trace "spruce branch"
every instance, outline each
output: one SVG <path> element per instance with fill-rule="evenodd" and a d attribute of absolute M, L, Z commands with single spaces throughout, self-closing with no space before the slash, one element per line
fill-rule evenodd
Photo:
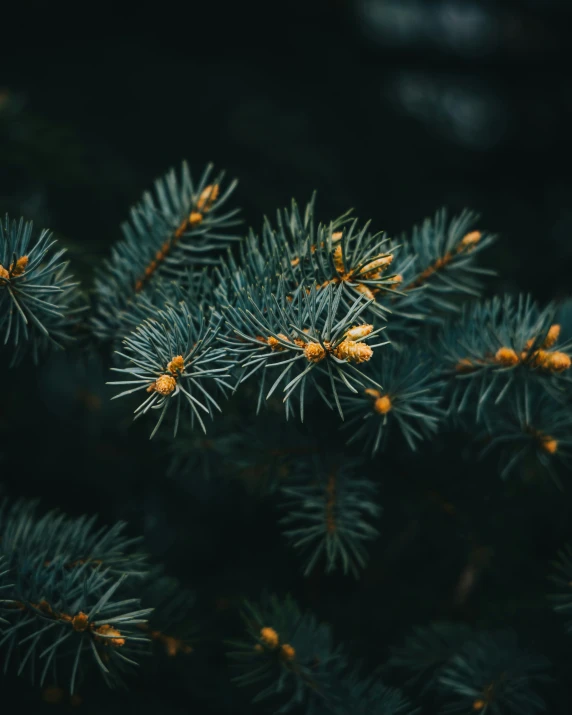
<path fill-rule="evenodd" d="M 155 183 L 155 197 L 149 192 L 145 193 L 141 202 L 131 209 L 131 220 L 122 225 L 124 238 L 114 246 L 111 257 L 98 274 L 95 286 L 97 304 L 93 324 L 94 333 L 104 340 L 124 337 L 122 321 L 125 312 L 129 312 L 135 296 L 145 290 L 159 277 L 184 279 L 189 267 L 217 263 L 220 259 L 220 250 L 239 237 L 229 230 L 241 223 L 237 218 L 238 209 L 226 210 L 226 205 L 236 185 L 236 181 L 222 189 L 223 174 L 212 177 L 213 165 L 207 166 L 198 183 L 194 184 L 187 163 L 183 162 L 179 179 L 173 168 Z"/>
<path fill-rule="evenodd" d="M 305 566 L 304 575 L 308 576 L 317 565 L 321 556 L 325 556 L 325 570 L 327 574 L 340 566 L 345 574 L 351 572 L 356 578 L 367 563 L 365 543 L 376 538 L 380 534 L 374 524 L 378 522 L 381 511 L 380 506 L 374 501 L 377 489 L 372 481 L 360 475 L 361 461 L 343 463 L 340 454 L 340 464 L 335 463 L 326 469 L 323 461 L 318 459 L 299 461 L 294 468 L 294 478 L 280 491 L 284 497 L 282 507 L 286 514 L 281 520 L 284 535 L 296 549 L 300 549 L 305 556 Z"/>
<path fill-rule="evenodd" d="M 458 313 L 461 302 L 464 298 L 479 298 L 482 287 L 482 277 L 494 275 L 493 271 L 475 265 L 475 257 L 496 240 L 496 236 L 476 229 L 475 225 L 480 215 L 467 210 L 449 220 L 445 208 L 438 210 L 433 219 L 428 218 L 420 225 L 414 227 L 410 237 L 403 235 L 400 240 L 401 249 L 396 254 L 395 270 L 399 279 L 389 305 L 396 324 L 407 333 L 414 331 L 422 321 L 439 325 L 447 315 Z"/>
<path fill-rule="evenodd" d="M 281 282 L 276 292 L 269 284 L 262 286 L 256 294 L 243 295 L 239 304 L 226 306 L 224 310 L 225 319 L 234 334 L 223 337 L 223 341 L 242 368 L 239 384 L 256 373 L 260 372 L 259 408 L 264 397 L 268 398 L 282 385 L 287 414 L 292 413 L 291 398 L 297 394 L 300 407 L 300 416 L 303 421 L 307 383 L 311 384 L 328 406 L 332 407 L 331 396 L 343 420 L 338 387 L 342 385 L 355 392 L 356 386 L 364 386 L 363 374 L 356 366 L 369 361 L 375 348 L 387 343 L 370 344 L 366 342 L 381 332 L 382 328 L 376 329 L 359 319 L 371 302 L 358 295 L 348 310 L 342 302 L 343 286 L 329 285 L 322 289 L 300 285 L 289 301 L 285 283 Z M 326 389 L 319 384 L 318 378 L 325 378 Z"/>
<path fill-rule="evenodd" d="M 66 249 L 57 249 L 57 243 L 48 230 L 42 230 L 38 238 L 33 238 L 33 225 L 22 218 L 17 222 L 6 215 L 4 222 L 0 222 L 0 330 L 3 334 L 3 345 L 10 345 L 12 353 L 12 365 L 19 363 L 27 353 L 31 354 L 35 363 L 50 349 L 67 347 L 77 339 L 77 332 L 81 314 L 86 310 L 86 305 L 68 269 L 68 263 L 62 259 Z"/>
<path fill-rule="evenodd" d="M 496 407 L 487 409 L 483 416 L 484 427 L 476 439 L 486 444 L 480 453 L 483 457 L 494 450 L 500 452 L 499 459 L 500 477 L 506 479 L 514 472 L 522 471 L 526 464 L 535 460 L 545 468 L 556 483 L 560 486 L 559 472 L 564 468 L 569 468 L 572 456 L 572 420 L 569 405 L 558 401 L 545 392 L 541 384 L 524 380 L 520 390 L 512 392 Z"/>
<path fill-rule="evenodd" d="M 125 367 L 111 369 L 132 378 L 107 383 L 114 385 L 136 385 L 114 396 L 113 400 L 143 390 L 148 395 L 135 410 L 135 420 L 153 409 L 159 413 L 158 420 L 151 434 L 151 438 L 156 434 L 172 402 L 175 409 L 173 432 L 176 437 L 181 415 L 186 407 L 190 415 L 192 425 L 197 420 L 205 433 L 206 429 L 202 414 L 212 417 L 214 409 L 220 411 L 220 407 L 211 393 L 217 390 L 224 392 L 232 387 L 223 380 L 228 374 L 229 361 L 225 357 L 225 351 L 217 346 L 217 337 L 221 327 L 221 320 L 205 318 L 201 310 L 191 311 L 185 302 L 175 305 L 167 304 L 163 310 L 159 310 L 154 318 L 147 319 L 123 341 L 124 351 L 117 354 L 125 360 Z"/>
<path fill-rule="evenodd" d="M 370 370 L 365 378 L 366 385 L 370 375 L 373 383 L 355 393 L 347 391 L 341 395 L 341 402 L 349 418 L 343 425 L 343 429 L 350 434 L 348 443 L 361 442 L 373 455 L 383 448 L 392 430 L 397 430 L 402 433 L 410 449 L 415 450 L 419 441 L 435 434 L 446 413 L 441 407 L 443 382 L 438 375 L 438 364 L 427 350 L 408 348 L 400 350 L 390 349 L 376 353 L 371 361 Z M 373 382 L 383 388 L 374 387 Z"/>
<path fill-rule="evenodd" d="M 559 324 L 554 323 L 554 305 L 541 309 L 529 295 L 506 296 L 466 306 L 459 323 L 449 325 L 440 333 L 439 350 L 443 360 L 445 375 L 453 380 L 448 413 L 461 415 L 466 411 L 472 412 L 476 404 L 475 416 L 478 422 L 484 418 L 484 412 L 490 402 L 497 406 L 512 391 L 519 389 L 525 380 L 538 382 L 553 398 L 563 400 L 570 382 L 567 372 L 572 364 L 569 353 L 572 343 L 568 335 L 561 340 Z"/>
<path fill-rule="evenodd" d="M 121 534 L 123 524 L 95 530 L 93 518 L 72 519 L 52 511 L 38 518 L 35 503 L 18 502 L 12 505 L 5 501 L 0 508 L 0 559 L 2 566 L 0 580 L 0 648 L 4 648 L 4 669 L 15 663 L 19 675 L 28 670 L 33 681 L 38 675 L 41 686 L 49 675 L 57 682 L 58 673 L 63 669 L 73 694 L 86 662 L 95 662 L 109 686 L 119 684 L 124 673 L 137 666 L 136 658 L 145 651 L 148 640 L 138 629 L 153 609 L 142 608 L 127 584 L 134 579 L 139 581 L 147 568 L 142 556 L 132 549 L 138 540 L 127 539 Z"/>

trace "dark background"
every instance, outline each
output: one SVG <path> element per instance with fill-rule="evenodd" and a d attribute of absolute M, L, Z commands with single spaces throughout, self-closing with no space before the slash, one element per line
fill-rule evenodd
<path fill-rule="evenodd" d="M 241 180 L 237 196 L 248 225 L 260 226 L 262 213 L 271 213 L 294 197 L 304 203 L 317 188 L 320 214 L 325 219 L 353 206 L 360 217 L 373 219 L 375 228 L 399 233 L 446 204 L 453 212 L 468 206 L 482 212 L 484 228 L 500 233 L 503 239 L 491 257 L 509 286 L 534 291 L 541 298 L 568 293 L 566 278 L 570 266 L 569 140 L 572 94 L 569 77 L 571 10 L 566 0 L 520 0 L 500 2 L 481 0 L 326 0 L 278 5 L 191 3 L 181 12 L 145 8 L 124 18 L 93 13 L 81 23 L 59 23 L 48 13 L 45 28 L 39 16 L 25 33 L 11 32 L 1 46 L 4 59 L 0 74 L 3 93 L 0 144 L 0 197 L 4 208 L 22 209 L 96 257 L 104 256 L 130 204 L 160 175 L 186 157 L 197 172 L 209 159 Z"/>
<path fill-rule="evenodd" d="M 141 7 L 126 18 L 101 9 L 57 18 L 34 14 L 33 28 L 22 18 L 0 45 L 0 210 L 52 229 L 69 249 L 76 273 L 89 284 L 94 264 L 106 256 L 130 207 L 159 175 L 186 158 L 196 176 L 208 160 L 240 180 L 236 195 L 247 226 L 260 227 L 262 218 L 295 198 L 302 204 L 317 190 L 319 218 L 327 220 L 354 206 L 357 215 L 393 235 L 409 228 L 445 204 L 454 213 L 467 206 L 482 213 L 482 228 L 501 234 L 498 242 L 486 255 L 487 266 L 499 270 L 488 291 L 530 291 L 542 301 L 571 295 L 572 217 L 569 138 L 572 114 L 572 88 L 569 70 L 572 5 L 565 1 L 326 0 L 319 2 L 247 5 L 189 3 L 185 8 Z M 7 495 L 41 496 L 45 505 L 62 507 L 75 514 L 100 513 L 104 519 L 129 518 L 134 532 L 144 533 L 151 548 L 186 585 L 198 588 L 202 636 L 216 640 L 235 629 L 234 617 L 221 617 L 245 593 L 256 596 L 270 572 L 276 591 L 293 590 L 306 606 L 335 623 L 336 634 L 371 665 L 410 625 L 452 613 L 439 594 L 450 589 L 464 563 L 465 553 L 436 554 L 445 539 L 473 539 L 464 528 L 448 537 L 441 512 L 403 528 L 416 506 L 396 508 L 389 518 L 383 556 L 368 570 L 360 589 L 344 580 L 302 584 L 296 559 L 281 549 L 272 513 L 239 490 L 221 496 L 213 485 L 195 488 L 192 505 L 181 501 L 179 484 L 164 479 L 162 453 L 146 441 L 146 426 L 129 426 L 130 414 L 119 419 L 102 384 L 109 377 L 94 370 L 85 378 L 92 396 L 78 409 L 76 368 L 61 360 L 44 364 L 37 375 L 27 366 L 4 375 L 5 386 L 0 404 L 0 484 Z M 527 534 L 505 534 L 503 521 L 492 523 L 484 541 L 494 542 L 501 574 L 514 571 L 545 589 L 545 566 L 566 535 L 567 511 L 556 511 L 557 495 L 552 492 L 539 502 L 536 493 L 525 494 L 505 519 L 521 525 L 527 514 Z M 174 680 L 149 693 L 142 682 L 134 685 L 150 708 L 161 704 L 182 712 L 242 712 L 226 682 L 220 653 L 216 649 L 198 665 L 194 686 Z M 516 625 L 528 620 L 527 611 L 511 606 L 514 595 L 508 575 L 487 586 L 468 617 L 479 614 L 483 601 Z M 482 468 L 470 487 L 449 489 L 472 515 L 472 529 L 496 497 Z M 446 450 L 421 476 L 438 480 L 468 470 L 461 457 Z M 378 599 L 392 589 L 391 573 L 402 580 L 400 594 L 377 609 Z M 418 544 L 405 567 L 394 566 L 404 541 Z M 383 644 L 368 642 L 369 632 L 386 639 Z M 399 488 L 388 487 L 387 499 L 399 497 Z M 377 614 L 364 628 L 362 613 Z M 112 491 L 102 474 L 114 474 Z"/>

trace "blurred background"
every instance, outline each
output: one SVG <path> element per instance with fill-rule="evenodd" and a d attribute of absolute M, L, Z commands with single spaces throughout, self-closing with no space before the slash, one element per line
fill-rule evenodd
<path fill-rule="evenodd" d="M 34 14 L 34 25 L 0 45 L 4 60 L 0 69 L 0 210 L 26 214 L 65 238 L 88 269 L 120 235 L 119 226 L 130 206 L 155 178 L 185 157 L 197 173 L 209 159 L 241 181 L 237 195 L 247 225 L 260 226 L 262 214 L 272 214 L 293 197 L 304 203 L 316 188 L 320 218 L 327 219 L 353 206 L 360 218 L 373 220 L 373 227 L 397 234 L 447 204 L 453 212 L 468 206 L 482 213 L 482 226 L 503 236 L 490 258 L 504 278 L 499 288 L 532 290 L 540 299 L 569 293 L 568 276 L 572 261 L 569 146 L 572 94 L 569 72 L 572 3 L 561 0 L 296 0 L 282 6 L 258 3 L 190 3 L 185 11 L 157 8 L 124 17 L 102 11 L 74 20 Z"/>

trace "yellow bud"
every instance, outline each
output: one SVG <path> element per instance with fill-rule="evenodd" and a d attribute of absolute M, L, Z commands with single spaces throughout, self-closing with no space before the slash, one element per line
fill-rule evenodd
<path fill-rule="evenodd" d="M 82 632 L 87 629 L 89 625 L 88 615 L 81 611 L 76 615 L 72 617 L 72 625 L 74 630 L 78 632 Z"/>
<path fill-rule="evenodd" d="M 550 352 L 546 353 L 542 362 L 542 367 L 551 371 L 552 372 L 562 372 L 570 368 L 571 360 L 567 354 L 562 352 Z"/>
<path fill-rule="evenodd" d="M 29 260 L 28 256 L 23 256 L 17 259 L 16 263 L 11 265 L 10 268 L 13 276 L 19 276 L 24 273 Z"/>
<path fill-rule="evenodd" d="M 160 395 L 166 396 L 172 393 L 175 389 L 176 385 L 176 381 L 174 377 L 170 375 L 162 375 L 154 382 L 154 388 Z"/>
<path fill-rule="evenodd" d="M 377 269 L 381 269 L 382 270 L 388 267 L 392 263 L 393 259 L 393 255 L 389 254 L 378 258 L 369 263 L 365 266 L 361 268 L 360 273 L 368 273 Z"/>
<path fill-rule="evenodd" d="M 219 187 L 217 183 L 213 185 L 209 185 L 202 191 L 196 204 L 196 210 L 203 212 L 207 212 L 212 206 L 218 197 L 219 193 Z"/>
<path fill-rule="evenodd" d="M 281 646 L 281 655 L 287 660 L 293 660 L 295 657 L 295 653 L 296 655 L 295 649 L 289 644 L 285 644 Z"/>
<path fill-rule="evenodd" d="M 383 415 L 388 413 L 392 408 L 392 404 L 390 399 L 387 395 L 383 395 L 375 400 L 374 405 L 374 411 L 378 413 Z"/>
<path fill-rule="evenodd" d="M 343 232 L 341 231 L 337 231 L 339 232 L 333 232 L 332 235 L 332 242 L 337 242 L 341 240 L 343 235 Z"/>
<path fill-rule="evenodd" d="M 116 647 L 120 647 L 124 645 L 126 641 L 121 635 L 120 631 L 108 624 L 98 627 L 95 631 L 96 639 L 103 642 L 106 645 L 110 645 Z"/>
<path fill-rule="evenodd" d="M 367 286 L 363 284 L 359 283 L 353 287 L 356 291 L 366 296 L 367 300 L 371 300 L 375 299 L 375 295 L 371 289 Z"/>
<path fill-rule="evenodd" d="M 317 363 L 324 359 L 327 355 L 325 348 L 321 344 L 317 343 L 310 342 L 305 345 L 304 349 L 304 353 L 306 358 L 309 362 Z"/>
<path fill-rule="evenodd" d="M 371 388 L 367 388 L 366 390 L 365 388 L 364 394 L 368 395 L 368 396 L 377 399 L 375 398 L 381 397 L 381 393 L 376 389 Z"/>
<path fill-rule="evenodd" d="M 172 374 L 179 374 L 179 375 L 183 372 L 184 368 L 184 361 L 183 356 L 179 355 L 175 357 L 168 363 L 167 368 Z"/>
<path fill-rule="evenodd" d="M 500 364 L 504 366 L 508 367 L 516 365 L 519 361 L 518 355 L 516 353 L 513 349 L 505 347 L 501 347 L 495 355 L 495 361 Z"/>
<path fill-rule="evenodd" d="M 269 627 L 262 627 L 260 634 L 260 638 L 263 643 L 267 646 L 271 648 L 277 648 L 279 641 L 279 637 L 277 632 L 273 628 Z"/>
<path fill-rule="evenodd" d="M 336 271 L 341 274 L 345 272 L 343 256 L 342 247 L 341 245 L 337 245 L 333 252 L 333 260 Z"/>
<path fill-rule="evenodd" d="M 461 245 L 465 247 L 473 246 L 477 244 L 481 240 L 482 236 L 482 232 L 475 230 L 465 235 L 461 241 Z"/>
<path fill-rule="evenodd" d="M 356 340 L 364 337 L 370 334 L 373 330 L 373 325 L 369 324 L 363 324 L 365 325 L 355 326 L 348 330 L 345 337 L 351 340 Z"/>
<path fill-rule="evenodd" d="M 561 326 L 557 324 L 553 324 L 550 328 L 545 339 L 542 344 L 543 348 L 547 349 L 552 347 L 558 339 L 561 330 Z"/>
<path fill-rule="evenodd" d="M 273 351 L 284 350 L 285 348 L 278 339 L 273 336 L 269 336 L 266 343 L 270 346 Z M 289 337 L 281 333 L 277 335 L 279 339 L 280 338 L 284 341 L 289 342 Z"/>
<path fill-rule="evenodd" d="M 188 221 L 191 226 L 194 226 L 199 224 L 202 222 L 203 218 L 202 214 L 198 212 L 194 211 L 190 213 Z"/>
<path fill-rule="evenodd" d="M 541 445 L 542 449 L 550 454 L 556 454 L 558 447 L 558 441 L 547 435 L 542 437 L 541 441 Z"/>
<path fill-rule="evenodd" d="M 371 347 L 365 343 L 361 342 L 357 342 L 346 339 L 341 343 L 339 344 L 335 350 L 335 355 L 338 359 L 359 364 L 367 361 L 373 356 L 373 351 Z"/>

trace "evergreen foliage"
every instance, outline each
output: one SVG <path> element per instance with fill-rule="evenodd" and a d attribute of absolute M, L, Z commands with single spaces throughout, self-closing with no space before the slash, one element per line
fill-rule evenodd
<path fill-rule="evenodd" d="M 307 576 L 316 566 L 321 555 L 325 556 L 326 572 L 332 571 L 341 563 L 344 573 L 351 572 L 357 576 L 366 563 L 367 555 L 364 543 L 377 537 L 379 533 L 373 524 L 378 521 L 381 510 L 375 499 L 377 489 L 375 483 L 359 474 L 364 462 L 332 464 L 328 470 L 323 470 L 328 460 L 315 458 L 298 464 L 295 470 L 298 478 L 293 485 L 291 478 L 282 489 L 285 500 L 282 506 L 286 514 L 281 521 L 285 528 L 283 533 L 292 543 L 294 547 L 304 551 L 308 554 L 304 572 Z"/>
<path fill-rule="evenodd" d="M 56 248 L 56 242 L 49 231 L 43 230 L 37 239 L 33 239 L 33 225 L 22 218 L 18 221 L 12 220 L 6 215 L 4 222 L 0 222 L 0 330 L 3 335 L 3 346 L 10 345 L 13 366 L 18 363 L 30 352 L 35 364 L 49 348 L 64 348 L 77 339 L 77 330 L 80 317 L 86 306 L 68 269 L 68 262 L 61 260 L 66 250 Z"/>
<path fill-rule="evenodd" d="M 172 169 L 132 210 L 121 239 L 95 277 L 90 316 L 84 299 L 48 230 L 34 240 L 31 223 L 6 220 L 0 227 L 0 325 L 13 367 L 30 356 L 37 364 L 51 347 L 69 348 L 70 361 L 44 391 L 49 399 L 71 404 L 85 377 L 89 385 L 88 410 L 106 398 L 99 376 L 105 363 L 121 379 L 111 380 L 120 416 L 123 449 L 129 442 L 130 413 L 151 423 L 152 451 L 168 480 L 141 486 L 149 500 L 160 500 L 163 491 L 182 489 L 193 504 L 198 547 L 209 550 L 200 530 L 217 529 L 198 513 L 204 492 L 228 499 L 226 518 L 255 513 L 243 495 L 261 505 L 260 535 L 286 542 L 283 559 L 298 562 L 311 594 L 327 593 L 348 574 L 359 578 L 372 558 L 398 552 L 427 517 L 420 494 L 429 491 L 459 526 L 452 539 L 478 550 L 486 517 L 470 518 L 436 492 L 442 487 L 426 483 L 423 463 L 413 476 L 398 477 L 414 451 L 423 459 L 441 448 L 443 436 L 463 433 L 470 441 L 464 456 L 487 459 L 503 480 L 538 485 L 546 472 L 563 490 L 572 447 L 571 320 L 565 306 L 539 304 L 528 294 L 483 297 L 482 279 L 492 273 L 479 259 L 496 236 L 476 227 L 478 216 L 468 210 L 450 219 L 444 209 L 397 240 L 346 213 L 325 222 L 317 221 L 315 195 L 303 209 L 295 202 L 241 237 L 235 233 L 238 211 L 233 204 L 235 186 L 207 167 L 196 185 L 185 163 L 179 176 Z M 75 517 L 41 510 L 36 502 L 21 500 L 0 505 L 0 645 L 5 671 L 29 675 L 42 686 L 63 682 L 71 694 L 97 670 L 111 686 L 130 679 L 144 659 L 190 653 L 202 624 L 194 621 L 195 594 L 152 562 L 123 524 L 97 528 L 95 516 Z M 418 628 L 402 647 L 377 646 L 375 664 L 358 665 L 352 645 L 338 645 L 336 631 L 288 596 L 259 597 L 262 586 L 253 580 L 257 593 L 244 606 L 245 635 L 232 641 L 229 654 L 237 685 L 247 688 L 255 703 L 276 713 L 414 715 L 427 705 L 442 713 L 486 712 L 496 715 L 546 713 L 548 660 L 525 649 L 509 627 L 499 632 L 490 613 L 480 626 L 458 608 L 459 622 L 440 621 Z M 557 565 L 555 609 L 567 614 L 570 608 L 571 555 L 563 550 Z M 457 589 L 471 590 L 477 578 L 475 563 L 469 560 Z M 169 522 L 164 555 L 178 527 Z M 71 350 L 81 336 L 90 353 Z M 71 438 L 57 449 L 79 450 Z M 152 519 L 143 529 L 153 534 Z"/>

